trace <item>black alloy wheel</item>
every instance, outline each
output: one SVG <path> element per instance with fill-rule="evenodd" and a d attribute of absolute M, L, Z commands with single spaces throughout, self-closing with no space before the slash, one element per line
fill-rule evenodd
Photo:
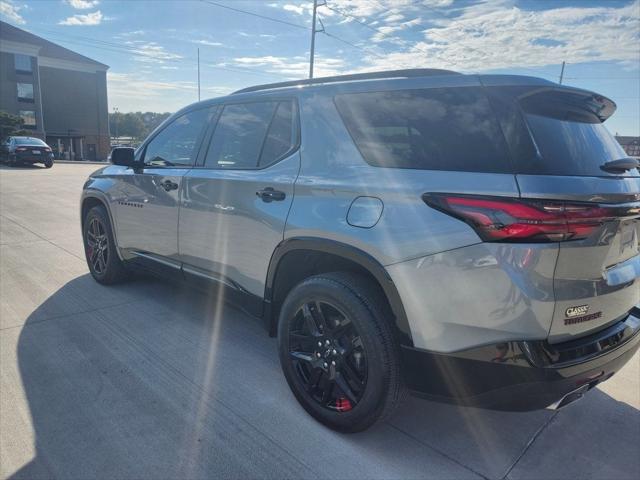
<path fill-rule="evenodd" d="M 359 403 L 366 387 L 367 375 L 366 353 L 360 336 L 352 321 L 334 305 L 325 301 L 310 301 L 303 304 L 296 314 L 295 320 L 290 323 L 289 336 L 289 353 L 300 381 L 313 399 L 324 408 L 339 412 L 349 411 Z"/>
<path fill-rule="evenodd" d="M 289 292 L 280 309 L 278 325 L 278 345 L 281 364 L 286 380 L 294 395 L 304 409 L 317 420 L 330 428 L 343 432 L 356 432 L 364 430 L 393 411 L 401 401 L 405 390 L 401 381 L 398 345 L 392 332 L 389 309 L 383 300 L 385 296 L 371 279 L 363 275 L 350 272 L 333 272 L 314 275 L 304 280 Z"/>
<path fill-rule="evenodd" d="M 109 256 L 109 244 L 106 229 L 99 218 L 95 217 L 90 220 L 86 234 L 87 253 L 87 257 L 95 273 L 102 276 L 106 272 Z"/>
<path fill-rule="evenodd" d="M 104 206 L 95 206 L 89 210 L 84 219 L 83 226 L 83 235 L 85 251 L 85 255 L 90 272 L 96 281 L 103 284 L 112 284 L 120 282 L 128 277 L 128 272 L 118 255 L 108 214 Z"/>

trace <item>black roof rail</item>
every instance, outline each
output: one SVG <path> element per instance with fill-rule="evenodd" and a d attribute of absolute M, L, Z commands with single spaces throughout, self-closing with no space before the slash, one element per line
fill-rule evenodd
<path fill-rule="evenodd" d="M 446 75 L 460 75 L 460 73 L 454 71 L 442 69 L 430 69 L 425 68 L 421 69 L 414 69 L 394 70 L 364 73 L 351 74 L 289 81 L 269 84 L 258 85 L 244 88 L 232 93 L 237 94 L 277 88 L 339 82 L 376 79 L 395 78 L 404 78 Z"/>

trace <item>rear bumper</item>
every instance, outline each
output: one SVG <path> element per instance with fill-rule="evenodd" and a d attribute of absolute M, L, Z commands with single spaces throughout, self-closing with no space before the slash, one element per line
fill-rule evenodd
<path fill-rule="evenodd" d="M 26 154 L 15 153 L 15 158 L 18 162 L 27 163 L 44 163 L 49 161 L 53 161 L 54 155 L 51 153 L 48 154 L 44 153 L 40 155 Z"/>
<path fill-rule="evenodd" d="M 640 346 L 640 309 L 634 308 L 626 318 L 595 334 L 574 341 L 552 345 L 544 341 L 506 342 L 449 354 L 436 353 L 409 347 L 402 347 L 403 364 L 407 386 L 417 395 L 438 401 L 498 410 L 525 411 L 545 408 L 557 402 L 566 395 L 586 385 L 589 389 L 609 378 L 628 362 Z"/>

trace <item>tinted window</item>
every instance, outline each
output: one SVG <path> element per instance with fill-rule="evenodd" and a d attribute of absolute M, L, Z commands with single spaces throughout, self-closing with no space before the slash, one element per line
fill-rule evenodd
<path fill-rule="evenodd" d="M 507 172 L 511 170 L 504 140 L 496 118 L 481 90 L 476 88 L 440 88 L 434 89 L 366 93 L 340 95 L 336 97 L 336 105 L 349 131 L 365 160 L 371 165 L 383 167 L 484 172 Z"/>
<path fill-rule="evenodd" d="M 527 162 L 522 162 L 519 169 L 523 173 L 557 175 L 604 176 L 617 174 L 604 171 L 599 167 L 608 161 L 624 158 L 628 155 L 602 123 L 598 115 L 607 105 L 608 100 L 596 95 L 578 95 L 571 92 L 557 91 L 547 91 L 523 98 L 519 102 L 524 112 L 525 119 L 539 152 Z M 623 174 L 637 176 L 639 171 L 634 170 Z"/>
<path fill-rule="evenodd" d="M 225 106 L 220 117 L 210 144 L 205 161 L 205 167 L 216 168 L 244 169 L 257 167 L 265 136 L 273 118 L 278 102 L 258 102 L 260 103 L 238 104 Z"/>
<path fill-rule="evenodd" d="M 270 125 L 259 162 L 259 167 L 265 167 L 277 161 L 284 155 L 291 150 L 295 143 L 294 135 L 293 102 L 288 101 L 280 103 Z"/>
<path fill-rule="evenodd" d="M 559 175 L 570 175 L 603 176 L 608 174 L 599 167 L 608 161 L 624 158 L 628 156 L 602 123 L 588 123 L 562 120 L 536 115 L 527 114 L 526 118 L 542 157 L 535 163 L 529 166 L 527 173 Z M 638 176 L 638 170 L 624 174 Z"/>
<path fill-rule="evenodd" d="M 201 109 L 182 115 L 174 120 L 154 137 L 146 147 L 144 155 L 144 164 L 151 166 L 188 166 L 192 165 L 197 154 L 202 135 L 211 117 L 212 111 L 208 109 Z"/>
<path fill-rule="evenodd" d="M 37 145 L 48 146 L 45 142 L 40 139 L 32 137 L 14 137 L 14 143 L 17 145 Z"/>

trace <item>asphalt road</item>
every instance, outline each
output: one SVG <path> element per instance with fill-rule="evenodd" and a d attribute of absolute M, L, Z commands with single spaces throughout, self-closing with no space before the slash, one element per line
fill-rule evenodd
<path fill-rule="evenodd" d="M 145 277 L 117 287 L 101 287 L 89 276 L 83 256 L 79 225 L 78 198 L 85 178 L 97 166 L 60 164 L 49 170 L 40 168 L 0 169 L 0 478 L 154 479 L 169 478 L 391 478 L 510 479 L 541 478 L 640 478 L 640 369 L 638 356 L 608 382 L 561 412 L 503 413 L 455 407 L 410 398 L 392 419 L 358 435 L 340 435 L 319 425 L 297 405 L 280 372 L 274 339 L 268 338 L 257 320 L 204 295 Z"/>

